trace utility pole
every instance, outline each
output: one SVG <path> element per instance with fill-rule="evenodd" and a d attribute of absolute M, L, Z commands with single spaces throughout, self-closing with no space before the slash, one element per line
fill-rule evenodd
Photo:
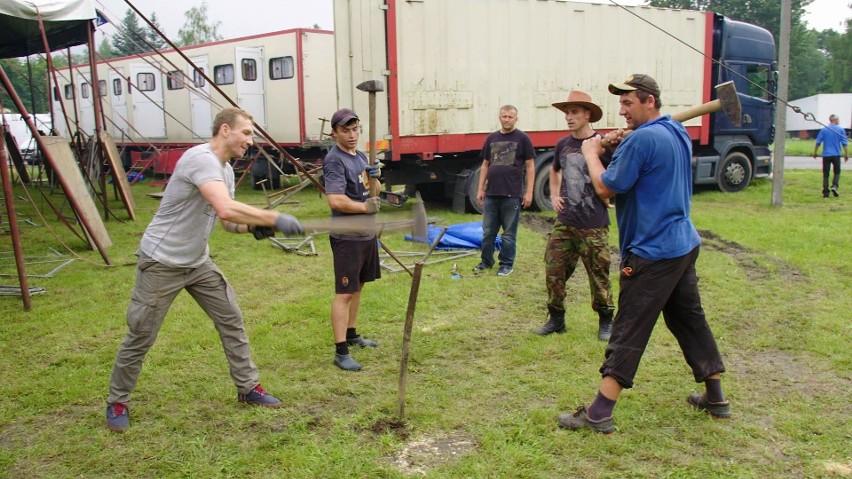
<path fill-rule="evenodd" d="M 775 126 L 773 174 L 771 205 L 777 207 L 782 207 L 784 163 L 786 131 L 786 103 L 788 92 L 791 10 L 791 0 L 781 0 L 779 56 L 778 60 L 779 68 L 779 75 L 776 96 Z M 782 99 L 783 103 L 777 100 Z"/>

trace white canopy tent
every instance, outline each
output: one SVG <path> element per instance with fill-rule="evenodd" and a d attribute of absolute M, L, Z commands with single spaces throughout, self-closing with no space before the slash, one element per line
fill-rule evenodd
<path fill-rule="evenodd" d="M 86 43 L 88 30 L 91 21 L 96 18 L 96 12 L 92 0 L 1 0 L 0 5 L 0 58 L 20 57 L 45 52 L 44 44 L 39 26 L 39 15 L 43 22 L 50 49 L 55 50 Z"/>

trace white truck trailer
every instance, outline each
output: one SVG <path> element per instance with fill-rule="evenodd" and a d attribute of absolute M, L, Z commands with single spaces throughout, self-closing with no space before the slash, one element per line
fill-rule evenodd
<path fill-rule="evenodd" d="M 566 133 L 564 115 L 550 104 L 564 100 L 571 89 L 585 90 L 603 109 L 603 119 L 592 126 L 601 132 L 625 126 L 618 114 L 618 98 L 608 93 L 607 85 L 635 73 L 649 73 L 661 84 L 664 113 L 676 112 L 714 99 L 714 85 L 733 79 L 743 107 L 742 127 L 736 128 L 721 112 L 685 123 L 694 143 L 695 184 L 716 184 L 725 191 L 739 191 L 753 178 L 771 173 L 769 145 L 773 134 L 775 47 L 768 31 L 709 12 L 568 2 L 559 0 L 334 0 L 337 87 L 339 106 L 353 107 L 366 125 L 368 95 L 355 87 L 366 80 L 384 80 L 386 87 L 377 100 L 377 150 L 384 150 L 386 183 L 454 199 L 454 208 L 482 210 L 475 198 L 480 160 L 477 155 L 487 135 L 498 128 L 499 106 L 510 103 L 518 108 L 518 127 L 529 134 L 537 150 L 535 204 L 543 210 L 550 207 L 547 173 L 556 141 Z"/>

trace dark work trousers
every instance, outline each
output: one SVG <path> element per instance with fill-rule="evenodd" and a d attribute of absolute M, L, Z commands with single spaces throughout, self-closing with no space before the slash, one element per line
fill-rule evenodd
<path fill-rule="evenodd" d="M 832 169 L 833 169 L 833 177 L 830 186 L 836 189 L 839 188 L 839 178 L 841 169 L 840 156 L 832 156 L 828 157 L 823 157 L 822 171 L 823 175 L 823 197 L 829 197 L 829 176 Z"/>
<path fill-rule="evenodd" d="M 663 260 L 647 260 L 633 254 L 628 254 L 622 259 L 620 267 L 620 289 L 617 314 L 614 320 L 612 334 L 605 351 L 605 360 L 600 369 L 602 376 L 612 376 L 623 388 L 631 388 L 640 361 L 659 315 L 662 311 L 666 325 L 677 340 L 687 362 L 692 369 L 696 382 L 702 382 L 710 376 L 725 371 L 720 353 L 701 306 L 695 265 L 699 252 L 698 246 L 688 254 L 678 258 Z"/>
<path fill-rule="evenodd" d="M 154 343 L 164 319 L 174 299 L 185 288 L 212 320 L 219 334 L 230 368 L 230 375 L 239 393 L 248 394 L 258 383 L 258 371 L 249 354 L 249 345 L 241 312 L 237 304 L 234 290 L 214 263 L 208 258 L 206 262 L 196 268 L 178 268 L 166 266 L 140 253 L 136 273 L 136 283 L 126 315 L 128 333 L 117 354 L 110 380 L 108 404 L 127 403 L 139 377 L 145 356 Z"/>

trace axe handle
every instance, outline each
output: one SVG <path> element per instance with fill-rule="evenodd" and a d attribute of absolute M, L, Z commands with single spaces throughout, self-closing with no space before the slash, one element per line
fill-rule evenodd
<path fill-rule="evenodd" d="M 369 155 L 369 165 L 376 165 L 376 93 L 371 91 L 368 95 L 369 115 L 369 140 L 370 144 Z M 369 196 L 374 197 L 378 196 L 380 192 L 380 184 L 378 178 L 369 178 Z"/>
<path fill-rule="evenodd" d="M 674 120 L 682 123 L 700 116 L 717 112 L 722 109 L 722 104 L 720 100 L 717 99 L 673 114 L 670 116 Z M 603 147 L 608 148 L 612 146 L 609 141 L 603 140 L 601 143 Z M 624 130 L 624 137 L 628 136 L 633 130 Z"/>

